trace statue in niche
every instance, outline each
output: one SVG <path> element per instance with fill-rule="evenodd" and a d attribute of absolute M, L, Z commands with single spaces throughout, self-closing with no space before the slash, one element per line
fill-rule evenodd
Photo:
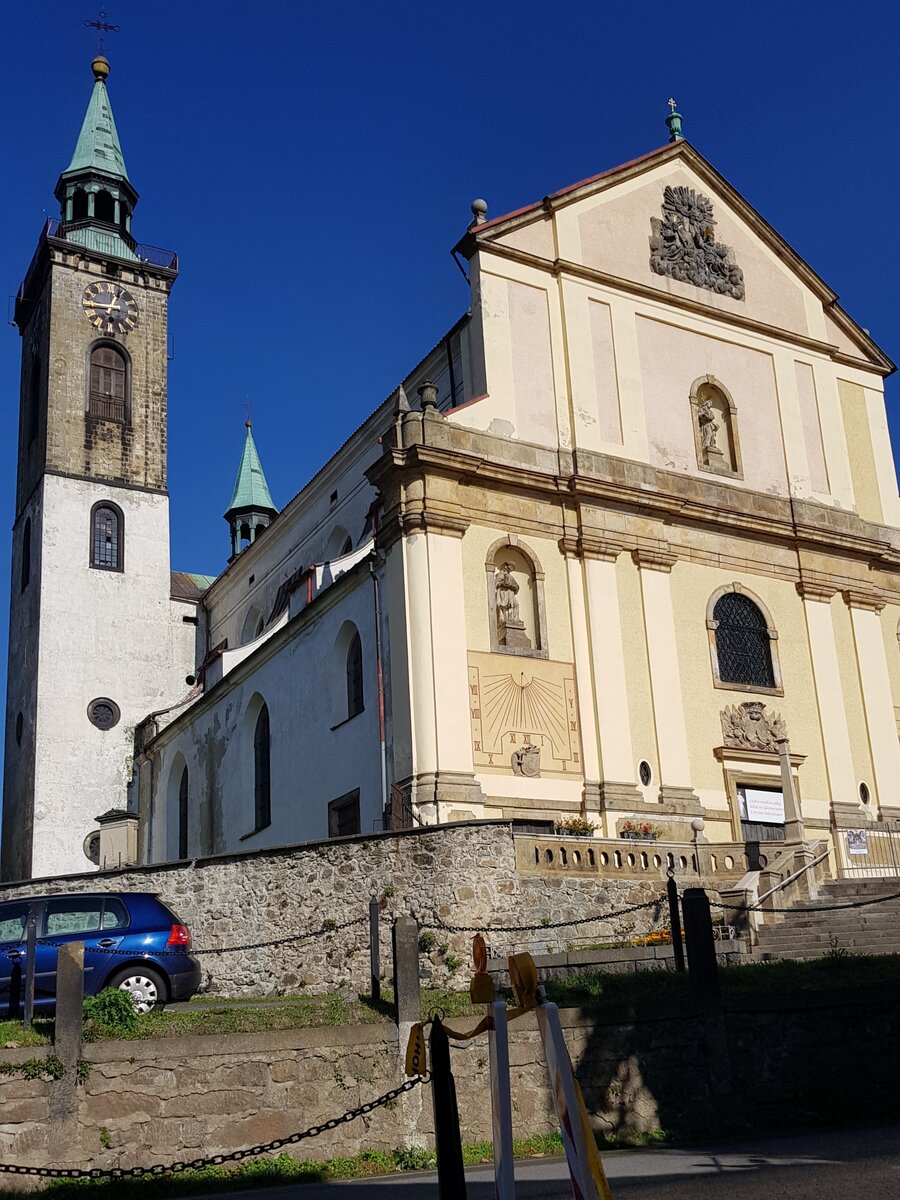
<path fill-rule="evenodd" d="M 525 632 L 525 626 L 520 616 L 518 599 L 519 585 L 514 575 L 515 565 L 510 562 L 504 562 L 495 578 L 495 598 L 499 643 L 513 649 L 531 649 L 531 643 Z"/>
<path fill-rule="evenodd" d="M 718 451 L 716 437 L 719 427 L 716 421 L 710 397 L 703 399 L 698 408 L 698 420 L 699 424 L 702 450 L 707 451 Z"/>

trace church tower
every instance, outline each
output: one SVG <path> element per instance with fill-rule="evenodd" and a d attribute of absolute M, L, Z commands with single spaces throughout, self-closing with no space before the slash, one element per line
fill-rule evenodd
<path fill-rule="evenodd" d="M 278 512 L 274 505 L 252 434 L 252 421 L 246 420 L 246 438 L 230 504 L 224 515 L 231 533 L 231 559 L 235 558 L 242 550 L 255 541 L 259 531 L 269 525 Z"/>
<path fill-rule="evenodd" d="M 170 588 L 168 495 L 166 482 L 167 304 L 177 271 L 176 254 L 136 243 L 131 222 L 138 195 L 128 176 L 107 90 L 108 61 L 100 55 L 92 63 L 94 86 L 72 159 L 55 186 L 61 216 L 48 220 L 16 300 L 15 318 L 22 340 L 16 512 L 13 534 L 8 693 L 0 875 L 4 880 L 90 870 L 83 846 L 100 813 L 126 805 L 135 724 L 183 683 L 194 662 L 182 662 L 184 639 L 174 632 Z"/>

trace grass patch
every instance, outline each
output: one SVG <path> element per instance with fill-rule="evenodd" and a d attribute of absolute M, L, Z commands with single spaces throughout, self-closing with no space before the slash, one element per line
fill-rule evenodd
<path fill-rule="evenodd" d="M 142 1179 L 52 1181 L 46 1189 L 54 1200 L 83 1200 L 88 1190 L 93 1197 L 123 1200 L 161 1200 L 168 1197 L 237 1191 L 250 1188 L 298 1183 L 349 1180 L 407 1171 L 430 1170 L 436 1167 L 436 1152 L 418 1147 L 404 1147 L 389 1151 L 367 1150 L 358 1155 L 321 1160 L 297 1160 L 285 1154 L 244 1163 L 232 1168 L 212 1167 L 177 1174 L 147 1176 Z M 558 1133 L 548 1133 L 514 1140 L 514 1154 L 520 1158 L 563 1154 L 563 1145 Z M 482 1142 L 462 1148 L 466 1165 L 488 1163 L 493 1159 L 491 1142 Z M 5 1199 L 33 1197 L 34 1191 L 4 1192 Z"/>
<path fill-rule="evenodd" d="M 838 955 L 830 954 L 821 958 L 803 961 L 781 960 L 723 967 L 718 970 L 721 988 L 724 995 L 776 993 L 790 991 L 809 991 L 854 987 L 870 989 L 886 984 L 900 984 L 900 955 Z M 548 981 L 545 986 L 549 998 L 562 1007 L 606 1008 L 652 1001 L 665 1002 L 691 998 L 691 985 L 687 974 L 657 970 L 618 974 L 595 971 L 586 971 Z"/>
<path fill-rule="evenodd" d="M 0 1048 L 5 1047 L 7 1043 L 14 1043 L 18 1046 L 27 1047 L 48 1044 L 53 1024 L 45 1019 L 37 1019 L 30 1028 L 26 1028 L 22 1022 L 10 1020 L 0 1021 Z"/>

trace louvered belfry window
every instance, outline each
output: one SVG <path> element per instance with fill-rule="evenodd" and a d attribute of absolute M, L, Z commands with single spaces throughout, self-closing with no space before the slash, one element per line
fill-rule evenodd
<path fill-rule="evenodd" d="M 122 422 L 126 421 L 126 397 L 127 377 L 126 360 L 119 350 L 112 346 L 104 345 L 95 348 L 91 354 L 90 381 L 90 414 L 95 417 Z"/>
<path fill-rule="evenodd" d="M 718 623 L 715 630 L 720 682 L 767 688 L 774 688 L 775 684 L 769 632 L 764 614 L 754 602 L 740 592 L 725 592 L 714 605 L 713 618 Z"/>
<path fill-rule="evenodd" d="M 92 515 L 91 546 L 91 567 L 100 569 L 121 571 L 123 567 L 122 560 L 122 520 L 120 512 L 113 505 L 101 503 L 94 507 Z"/>

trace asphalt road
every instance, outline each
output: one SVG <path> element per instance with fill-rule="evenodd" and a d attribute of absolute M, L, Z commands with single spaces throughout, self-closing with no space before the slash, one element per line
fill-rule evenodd
<path fill-rule="evenodd" d="M 751 1139 L 685 1149 L 653 1149 L 607 1153 L 603 1157 L 614 1200 L 803 1200 L 898 1200 L 900 1196 L 900 1126 L 874 1129 L 812 1133 L 779 1138 Z M 404 1192 L 402 1200 L 438 1200 L 438 1188 L 435 1173 L 411 1173 L 345 1183 L 301 1185 L 232 1194 L 250 1200 L 306 1200 L 388 1200 L 392 1190 Z M 531 1159 L 516 1163 L 517 1200 L 553 1200 L 572 1196 L 563 1159 Z M 494 1200 L 492 1169 L 481 1167 L 467 1171 L 467 1200 Z"/>

